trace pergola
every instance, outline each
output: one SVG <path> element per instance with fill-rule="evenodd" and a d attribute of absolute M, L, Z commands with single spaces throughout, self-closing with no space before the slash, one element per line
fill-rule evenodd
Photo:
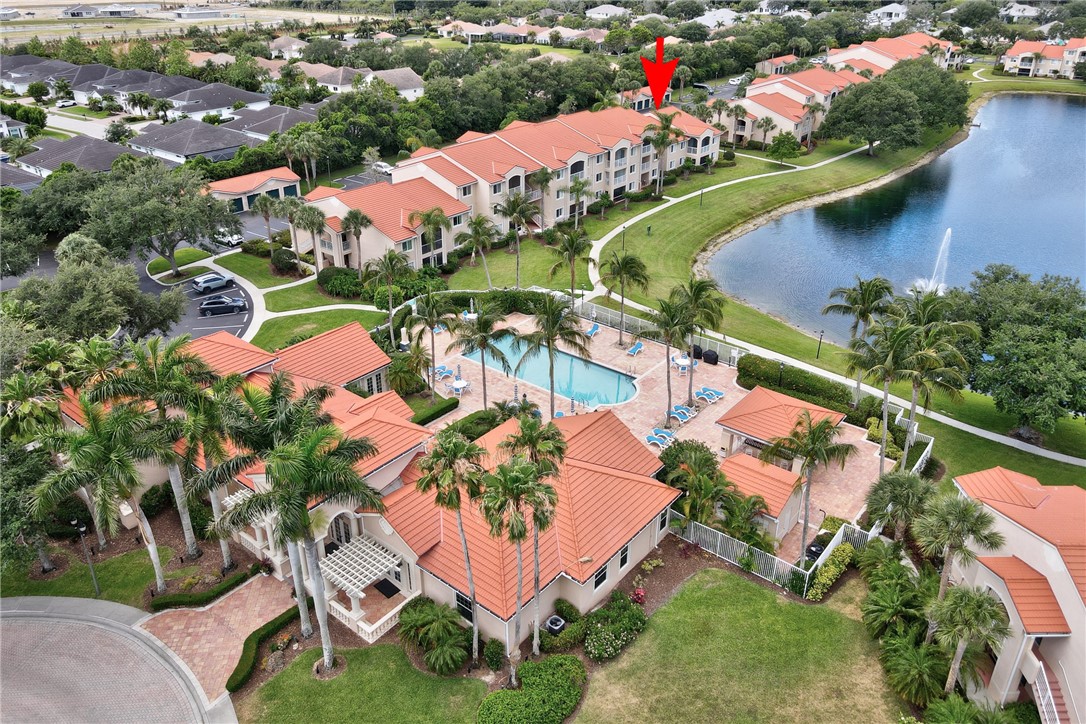
<path fill-rule="evenodd" d="M 363 614 L 358 603 L 365 596 L 364 589 L 381 579 L 391 570 L 400 564 L 402 557 L 369 536 L 356 536 L 348 543 L 324 558 L 321 562 L 321 570 L 326 580 L 350 596 L 352 604 L 352 613 L 359 615 Z"/>

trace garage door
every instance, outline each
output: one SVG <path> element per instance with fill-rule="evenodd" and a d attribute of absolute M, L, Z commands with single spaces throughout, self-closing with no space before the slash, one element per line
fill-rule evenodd
<path fill-rule="evenodd" d="M 230 201 L 230 205 L 231 211 L 235 213 L 239 213 L 243 211 L 243 202 L 241 198 L 235 198 Z"/>

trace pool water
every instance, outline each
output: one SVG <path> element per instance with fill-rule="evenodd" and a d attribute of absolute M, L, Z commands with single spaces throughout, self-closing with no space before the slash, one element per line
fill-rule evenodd
<path fill-rule="evenodd" d="M 554 373 L 556 394 L 589 406 L 608 405 L 625 402 L 632 398 L 637 391 L 632 377 L 603 366 L 582 360 L 559 349 L 556 356 Z M 516 349 L 514 339 L 505 339 L 496 346 L 504 353 L 512 370 L 507 377 L 522 380 L 545 390 L 549 390 L 549 363 L 547 354 L 543 352 L 525 361 L 519 370 L 515 369 L 523 356 L 523 349 Z M 500 365 L 488 354 L 486 358 L 486 366 L 501 372 Z M 465 358 L 479 361 L 479 353 L 465 354 Z"/>

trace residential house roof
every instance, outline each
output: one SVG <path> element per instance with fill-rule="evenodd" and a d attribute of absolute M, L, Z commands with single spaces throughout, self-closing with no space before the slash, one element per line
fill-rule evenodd
<path fill-rule="evenodd" d="M 645 126 L 654 121 L 644 115 L 625 107 L 612 107 L 597 111 L 582 111 L 571 114 L 558 116 L 557 120 L 586 136 L 604 148 L 610 148 L 620 141 L 625 140 L 635 143 L 641 143 Z"/>
<path fill-rule="evenodd" d="M 442 149 L 442 153 L 477 176 L 492 184 L 502 180 L 510 170 L 519 167 L 530 173 L 540 170 L 542 164 L 492 134 L 488 134 L 464 140 L 464 136 L 456 143 Z"/>
<path fill-rule="evenodd" d="M 259 57 L 255 57 L 254 60 L 258 66 L 268 71 L 270 77 L 273 79 L 279 78 L 280 70 L 283 66 L 288 64 L 288 61 L 281 59 L 267 59 Z"/>
<path fill-rule="evenodd" d="M 210 335 L 193 339 L 187 345 L 187 351 L 202 358 L 215 373 L 221 376 L 236 374 L 245 375 L 275 362 L 277 357 L 225 331 L 221 330 Z"/>
<path fill-rule="evenodd" d="M 514 122 L 494 135 L 552 169 L 564 168 L 571 157 L 578 153 L 594 155 L 605 150 L 583 135 L 557 120 L 550 120 L 539 123 Z"/>
<path fill-rule="evenodd" d="M 359 322 L 352 322 L 290 346 L 279 351 L 276 369 L 334 385 L 341 386 L 379 370 L 390 364 L 390 359 L 371 338 L 369 333 Z"/>
<path fill-rule="evenodd" d="M 438 28 L 440 32 L 461 34 L 484 35 L 492 31 L 488 28 L 478 24 L 465 21 L 454 20 Z"/>
<path fill-rule="evenodd" d="M 774 66 L 779 65 L 788 65 L 796 62 L 800 59 L 793 54 L 787 54 L 768 59 L 766 62 Z"/>
<path fill-rule="evenodd" d="M 469 207 L 446 193 L 426 179 L 417 178 L 393 184 L 376 184 L 336 194 L 336 198 L 348 208 L 357 208 L 370 217 L 374 227 L 395 243 L 417 236 L 418 224 L 410 222 L 412 212 L 438 207 L 449 217 L 469 211 Z M 306 200 L 314 200 L 310 195 Z"/>
<path fill-rule="evenodd" d="M 212 83 L 201 87 L 188 90 L 170 97 L 177 110 L 188 113 L 204 110 L 209 110 L 229 108 L 238 102 L 248 104 L 269 100 L 266 94 L 252 92 L 221 83 Z"/>
<path fill-rule="evenodd" d="M 1006 55 L 1010 57 L 1017 57 L 1038 53 L 1046 58 L 1061 59 L 1066 51 L 1077 49 L 1086 45 L 1086 38 L 1072 38 L 1067 40 L 1065 44 L 1061 45 L 1047 43 L 1043 41 L 1035 41 L 1019 40 L 1007 50 Z"/>
<path fill-rule="evenodd" d="M 9 163 L 0 163 L 0 187 L 11 187 L 16 188 L 22 191 L 29 191 L 40 185 L 43 180 L 40 176 L 29 172 Z"/>
<path fill-rule="evenodd" d="M 144 92 L 155 98 L 170 98 L 186 92 L 201 89 L 208 85 L 201 81 L 183 76 L 167 76 L 155 73 L 145 81 L 138 81 L 117 86 L 117 91 L 127 93 Z M 102 80 L 107 81 L 114 77 L 108 76 Z"/>
<path fill-rule="evenodd" d="M 956 477 L 953 481 L 966 495 L 983 503 L 1056 547 L 1063 559 L 1082 597 L 1086 602 L 1086 490 L 1075 486 L 1045 486 L 1033 477 L 997 466 L 993 468 Z"/>
<path fill-rule="evenodd" d="M 749 96 L 743 100 L 743 104 L 754 104 L 759 105 L 775 113 L 798 123 L 803 120 L 808 112 L 804 105 L 781 93 L 769 92 Z"/>
<path fill-rule="evenodd" d="M 258 140 L 239 132 L 227 129 L 190 118 L 177 121 L 168 125 L 152 124 L 145 127 L 144 131 L 130 142 L 139 147 L 159 149 L 166 152 L 192 157 L 216 151 L 244 146 L 257 146 Z"/>
<path fill-rule="evenodd" d="M 744 496 L 760 496 L 765 500 L 768 515 L 774 518 L 779 518 L 785 506 L 802 479 L 800 475 L 746 454 L 737 454 L 726 457 L 719 467 L 728 481 L 732 482 Z"/>
<path fill-rule="evenodd" d="M 584 583 L 676 498 L 680 492 L 650 477 L 660 466 L 659 460 L 640 443 L 611 410 L 554 420 L 567 441 L 567 453 L 556 477 L 551 480 L 558 497 L 553 526 L 540 534 L 540 567 L 543 586 L 562 574 Z M 385 518 L 419 557 L 419 566 L 456 589 L 468 591 L 455 516 L 435 505 L 433 493 L 419 494 L 415 484 L 421 474 L 414 462 L 402 474 L 403 487 L 385 497 Z M 479 604 L 503 619 L 510 618 L 516 607 L 516 568 L 514 548 L 504 539 L 497 539 L 489 535 L 489 526 L 475 506 L 463 510 L 464 529 L 470 550 Z M 484 467 L 491 469 L 506 458 L 497 445 L 517 429 L 518 421 L 512 418 L 477 441 L 489 452 Z"/>
<path fill-rule="evenodd" d="M 424 87 L 424 81 L 414 70 L 407 67 L 375 71 L 372 72 L 372 76 L 381 80 L 391 85 L 399 91 L 403 91 L 419 89 Z"/>
<path fill-rule="evenodd" d="M 377 33 L 373 36 L 373 40 L 378 41 L 393 41 L 397 40 L 397 36 L 391 33 L 383 31 Z"/>
<path fill-rule="evenodd" d="M 121 155 L 127 154 L 137 157 L 145 156 L 146 154 L 121 145 L 86 136 L 74 136 L 19 158 L 17 162 L 23 166 L 31 166 L 55 172 L 63 163 L 69 162 L 82 169 L 98 172 L 110 171 L 113 163 Z"/>
<path fill-rule="evenodd" d="M 753 390 L 733 406 L 718 419 L 717 424 L 744 435 L 765 442 L 790 435 L 804 411 L 808 412 L 815 423 L 828 418 L 835 427 L 845 418 L 844 414 L 776 392 L 757 385 Z"/>
<path fill-rule="evenodd" d="M 268 47 L 273 50 L 300 50 L 308 47 L 309 43 L 294 37 L 288 36 L 280 36 L 269 42 Z"/>
<path fill-rule="evenodd" d="M 373 72 L 368 68 L 360 70 L 344 66 L 336 68 L 330 72 L 323 75 L 316 79 L 319 84 L 338 86 L 351 86 L 356 78 L 367 79 Z"/>
<path fill-rule="evenodd" d="M 298 61 L 291 64 L 297 70 L 304 75 L 316 79 L 335 71 L 337 67 L 322 63 L 311 63 L 303 61 Z"/>
<path fill-rule="evenodd" d="M 712 131 L 718 136 L 721 132 L 713 126 L 701 120 L 689 113 L 679 108 L 670 106 L 660 108 L 657 114 L 661 113 L 674 114 L 675 116 L 672 121 L 673 125 L 684 133 L 685 135 L 693 137 L 701 136 L 706 131 Z"/>
<path fill-rule="evenodd" d="M 1027 634 L 1035 635 L 1070 634 L 1071 630 L 1046 577 L 1016 556 L 1004 557 L 978 557 L 978 562 L 986 567 L 1002 579 L 1006 585 L 1017 613 Z"/>
<path fill-rule="evenodd" d="M 317 113 L 276 105 L 271 105 L 265 108 L 259 109 L 243 108 L 230 113 L 236 119 L 220 125 L 220 127 L 236 131 L 246 132 L 267 137 L 275 133 L 284 133 L 300 123 L 307 122 L 313 122 L 317 120 Z"/>
<path fill-rule="evenodd" d="M 264 171 L 247 174 L 208 183 L 209 190 L 233 194 L 243 194 L 252 192 L 269 181 L 275 180 L 291 183 L 300 181 L 300 177 L 289 168 L 285 166 Z"/>
<path fill-rule="evenodd" d="M 55 79 L 65 78 L 73 87 L 89 82 L 102 79 L 116 72 L 115 68 L 103 64 L 95 63 L 86 65 L 77 66 L 73 68 L 55 73 L 52 77 Z"/>
<path fill-rule="evenodd" d="M 447 158 L 441 155 L 434 149 L 428 149 L 432 155 L 425 157 L 407 159 L 398 164 L 402 166 L 418 163 L 426 166 L 457 187 L 468 185 L 475 182 L 476 178 L 459 166 Z"/>
<path fill-rule="evenodd" d="M 565 63 L 572 62 L 573 58 L 564 54 L 552 51 L 548 51 L 540 54 L 541 55 L 528 59 L 528 62 L 548 61 L 554 63 Z"/>
<path fill-rule="evenodd" d="M 196 52 L 189 50 L 187 54 L 189 62 L 195 66 L 202 66 L 209 61 L 212 65 L 223 66 L 236 62 L 235 56 L 227 53 Z"/>
<path fill-rule="evenodd" d="M 842 90 L 850 85 L 868 80 L 857 74 L 844 71 L 831 71 L 818 67 L 787 74 L 775 74 L 752 81 L 752 85 L 760 85 L 785 79 L 789 82 L 799 84 L 824 95 L 828 95 L 835 90 Z"/>

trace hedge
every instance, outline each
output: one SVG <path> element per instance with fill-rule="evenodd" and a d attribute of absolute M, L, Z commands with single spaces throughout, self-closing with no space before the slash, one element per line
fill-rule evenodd
<path fill-rule="evenodd" d="M 450 424 L 447 428 L 463 435 L 470 440 L 475 440 L 495 428 L 501 422 L 492 410 L 478 410 Z"/>
<path fill-rule="evenodd" d="M 584 665 L 578 657 L 570 655 L 554 655 L 537 662 L 525 662 L 518 670 L 522 686 L 520 690 L 501 690 L 488 695 L 480 705 L 476 721 L 480 724 L 560 724 L 573 713 L 580 701 L 587 678 Z"/>
<path fill-rule="evenodd" d="M 644 628 L 648 620 L 641 606 L 633 603 L 627 594 L 617 590 L 612 592 L 610 602 L 591 613 L 583 619 L 586 628 L 585 643 L 585 654 L 594 661 L 599 662 L 614 658 L 627 646 L 633 642 Z"/>
<path fill-rule="evenodd" d="M 789 393 L 795 392 L 815 397 L 833 404 L 845 412 L 852 401 L 852 391 L 843 384 L 796 367 L 785 365 L 782 372 L 779 362 L 751 354 L 744 354 L 737 363 L 739 385 L 748 388 L 758 385 L 778 387 Z"/>
<path fill-rule="evenodd" d="M 582 619 L 568 624 L 566 628 L 558 634 L 554 635 L 545 630 L 540 631 L 540 642 L 541 650 L 545 653 L 554 653 L 565 652 L 584 642 L 586 633 L 586 622 Z"/>
<path fill-rule="evenodd" d="M 215 586 L 205 591 L 194 593 L 180 593 L 157 596 L 151 600 L 151 608 L 155 611 L 160 611 L 171 608 L 196 607 L 206 605 L 245 582 L 260 570 L 259 564 L 254 564 L 249 569 L 238 572 L 224 579 Z"/>
<path fill-rule="evenodd" d="M 424 425 L 445 415 L 458 407 L 460 399 L 456 397 L 451 397 L 440 401 L 430 407 L 415 414 L 411 419 L 412 422 L 419 425 Z"/>
<path fill-rule="evenodd" d="M 245 639 L 239 660 L 226 684 L 227 691 L 233 693 L 237 691 L 248 682 L 252 675 L 256 665 L 260 645 L 273 636 L 293 621 L 299 618 L 298 606 L 295 604 L 278 616 L 254 631 Z M 308 597 L 307 601 L 311 611 L 313 604 L 312 597 Z"/>
<path fill-rule="evenodd" d="M 854 547 L 848 543 L 840 543 L 830 554 L 823 565 L 814 576 L 813 582 L 808 590 L 806 598 L 812 601 L 820 601 L 852 561 L 855 553 Z"/>

